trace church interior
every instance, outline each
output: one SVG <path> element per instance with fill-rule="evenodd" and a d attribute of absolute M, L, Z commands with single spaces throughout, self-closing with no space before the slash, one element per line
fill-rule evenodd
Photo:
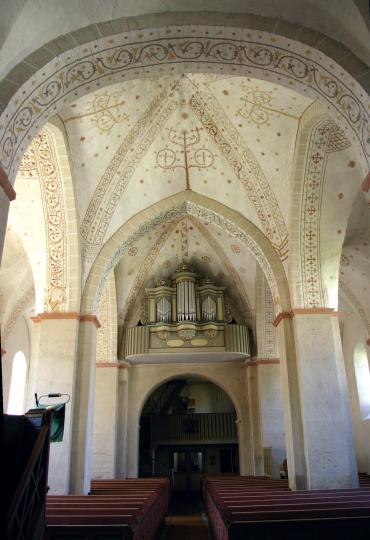
<path fill-rule="evenodd" d="M 47 447 L 48 511 L 57 530 L 61 518 L 52 505 L 73 495 L 84 500 L 126 490 L 146 489 L 161 510 L 153 510 L 142 536 L 111 529 L 111 536 L 73 536 L 78 519 L 70 521 L 71 535 L 49 531 L 44 538 L 155 538 L 169 508 L 169 491 L 177 500 L 202 496 L 213 538 L 290 538 L 283 528 L 283 536 L 245 536 L 245 518 L 225 525 L 223 507 L 231 504 L 224 490 L 236 497 L 253 489 L 285 490 L 294 497 L 314 497 L 316 493 L 350 494 L 359 509 L 357 539 L 370 532 L 370 23 L 368 2 L 360 0 L 158 1 L 0 0 L 0 306 L 2 393 L 5 426 L 15 418 L 35 418 L 38 406 L 45 424 L 49 405 L 57 404 L 62 412 L 62 435 Z M 345 539 L 356 529 L 348 513 L 342 534 Z M 186 538 L 166 527 L 160 538 Z M 43 538 L 32 535 L 11 532 L 9 538 Z"/>

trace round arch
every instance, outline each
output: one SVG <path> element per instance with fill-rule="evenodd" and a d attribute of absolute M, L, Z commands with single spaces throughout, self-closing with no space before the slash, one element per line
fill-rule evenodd
<path fill-rule="evenodd" d="M 18 350 L 15 354 L 12 361 L 11 380 L 10 385 L 7 414 L 16 415 L 20 415 L 24 413 L 24 407 L 26 392 L 26 387 L 28 367 L 28 363 L 25 355 L 22 350 Z"/>
<path fill-rule="evenodd" d="M 149 395 L 163 383 L 174 378 L 189 376 L 195 376 L 207 380 L 220 387 L 229 397 L 233 403 L 240 422 L 238 426 L 238 434 L 240 453 L 240 468 L 241 474 L 254 474 L 254 456 L 250 406 L 245 384 L 245 365 L 241 362 L 220 363 L 215 365 L 199 362 L 192 364 L 187 363 L 157 364 L 148 364 L 132 365 L 129 369 L 129 401 L 130 405 L 127 425 L 126 472 L 127 476 L 137 476 L 138 466 L 139 428 L 142 409 Z"/>
<path fill-rule="evenodd" d="M 167 73 L 202 72 L 241 75 L 268 80 L 306 94 L 319 101 L 344 130 L 348 138 L 358 146 L 363 171 L 366 175 L 370 159 L 368 96 L 357 80 L 332 59 L 318 49 L 273 33 L 237 26 L 210 26 L 197 24 L 187 25 L 174 23 L 170 26 L 160 26 L 132 30 L 118 34 L 109 34 L 104 37 L 66 50 L 40 69 L 28 69 L 29 77 L 12 96 L 0 118 L 0 162 L 10 179 L 14 181 L 21 157 L 31 139 L 47 120 L 56 114 L 66 103 L 84 95 L 96 88 L 132 78 L 151 77 Z"/>
<path fill-rule="evenodd" d="M 178 220 L 181 216 L 190 215 L 203 222 L 210 222 L 227 231 L 245 245 L 256 258 L 264 273 L 271 289 L 276 314 L 282 310 L 287 311 L 291 308 L 288 284 L 283 265 L 271 243 L 261 231 L 246 218 L 237 212 L 224 205 L 192 191 L 183 191 L 157 203 L 145 209 L 131 218 L 117 230 L 115 234 L 108 240 L 99 253 L 90 271 L 82 297 L 81 311 L 87 314 L 96 313 L 107 278 L 121 257 L 137 239 L 148 233 L 150 229 L 161 224 Z"/>
<path fill-rule="evenodd" d="M 227 388 L 227 380 L 216 377 L 208 373 L 206 374 L 197 375 L 197 379 L 198 378 L 207 382 L 211 382 L 216 386 L 222 389 L 232 402 L 239 419 L 241 415 L 241 407 L 235 395 L 231 393 L 233 391 Z M 151 389 L 148 389 L 146 394 L 143 398 L 139 410 L 139 418 L 141 417 L 142 411 L 147 401 L 151 395 L 156 390 L 161 386 L 177 378 L 185 378 L 193 376 L 195 374 L 184 370 L 184 372 L 180 372 L 177 374 L 166 377 L 161 381 L 157 381 L 152 385 Z"/>

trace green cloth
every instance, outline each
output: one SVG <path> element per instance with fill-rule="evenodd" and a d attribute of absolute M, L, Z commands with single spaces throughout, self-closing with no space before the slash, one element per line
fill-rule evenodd
<path fill-rule="evenodd" d="M 65 410 L 65 403 L 62 404 L 44 405 L 39 404 L 37 408 L 40 409 L 45 409 L 47 408 L 53 410 L 53 417 L 50 429 L 50 442 L 61 442 L 63 439 L 64 430 Z"/>

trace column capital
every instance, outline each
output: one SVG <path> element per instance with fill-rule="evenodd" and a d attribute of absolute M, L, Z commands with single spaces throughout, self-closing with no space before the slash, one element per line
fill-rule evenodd
<path fill-rule="evenodd" d="M 262 365 L 275 365 L 280 364 L 280 359 L 278 358 L 270 358 L 254 357 L 249 360 L 250 361 L 245 361 L 245 366 L 248 367 Z"/>
<path fill-rule="evenodd" d="M 43 320 L 65 320 L 72 319 L 77 320 L 81 322 L 91 322 L 95 324 L 96 328 L 100 328 L 101 325 L 96 315 L 90 314 L 82 314 L 79 312 L 42 312 L 44 313 L 39 313 L 35 316 L 31 317 L 32 321 L 36 323 L 40 322 Z"/>
<path fill-rule="evenodd" d="M 340 313 L 333 308 L 323 307 L 318 307 L 316 308 L 292 308 L 292 310 L 284 312 L 280 312 L 272 322 L 273 326 L 278 326 L 281 320 L 289 318 L 290 319 L 298 315 L 325 315 L 338 316 Z"/>
<path fill-rule="evenodd" d="M 101 324 L 98 319 L 96 315 L 92 314 L 81 314 L 79 318 L 80 322 L 92 322 L 96 327 L 98 330 L 101 326 Z"/>
<path fill-rule="evenodd" d="M 109 368 L 126 369 L 130 367 L 130 364 L 126 362 L 97 362 L 96 364 L 96 368 Z"/>

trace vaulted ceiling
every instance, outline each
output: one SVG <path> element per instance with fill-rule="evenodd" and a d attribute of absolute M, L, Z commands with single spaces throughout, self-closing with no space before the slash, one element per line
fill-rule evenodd
<path fill-rule="evenodd" d="M 222 203 L 246 216 L 270 238 L 277 250 L 284 251 L 287 239 L 292 168 L 299 118 L 312 103 L 311 99 L 274 84 L 249 78 L 200 74 L 189 74 L 131 81 L 113 85 L 77 100 L 63 109 L 61 116 L 68 136 L 75 179 L 75 186 L 84 252 L 86 258 L 84 272 L 85 280 L 98 250 L 128 219 L 151 205 L 181 191 L 191 190 Z M 118 312 L 123 320 L 132 322 L 139 317 L 138 287 L 143 292 L 145 288 L 171 273 L 184 255 L 184 242 L 186 242 L 187 257 L 201 272 L 209 274 L 218 282 L 227 286 L 235 302 L 235 308 L 247 319 L 253 310 L 255 263 L 244 247 L 235 244 L 229 236 L 197 222 L 194 218 L 154 230 L 125 256 L 116 268 Z M 246 297 L 247 290 L 249 299 L 244 307 L 241 298 Z"/>
<path fill-rule="evenodd" d="M 321 108 L 309 98 L 269 82 L 242 77 L 202 74 L 186 74 L 133 80 L 96 90 L 66 106 L 57 120 L 64 127 L 72 171 L 83 258 L 83 284 L 87 278 L 96 256 L 109 239 L 132 217 L 154 204 L 175 194 L 188 190 L 215 200 L 245 216 L 269 238 L 288 271 L 287 241 L 291 220 L 294 158 L 300 118 L 312 105 L 317 115 Z M 255 312 L 255 287 L 256 261 L 246 248 L 225 231 L 189 215 L 170 223 L 154 224 L 145 236 L 138 239 L 123 256 L 115 268 L 119 325 L 136 324 L 140 317 L 141 304 L 145 289 L 172 275 L 180 261 L 186 259 L 201 274 L 210 276 L 217 284 L 225 286 L 236 317 L 252 325 Z M 26 153 L 17 180 L 18 200 L 11 206 L 10 223 L 25 249 L 17 248 L 18 240 L 11 243 L 22 261 L 28 253 L 36 284 L 45 282 L 45 229 L 37 170 L 30 174 L 32 157 Z M 365 199 L 358 197 L 347 234 L 342 259 L 341 277 L 343 284 L 351 281 L 352 272 L 356 272 L 355 296 L 369 293 L 363 284 L 367 261 L 368 209 Z M 338 151 L 330 155 L 330 167 L 343 169 L 342 161 L 349 158 Z M 11 266 L 12 256 L 9 251 L 11 229 L 4 254 L 2 274 Z"/>

